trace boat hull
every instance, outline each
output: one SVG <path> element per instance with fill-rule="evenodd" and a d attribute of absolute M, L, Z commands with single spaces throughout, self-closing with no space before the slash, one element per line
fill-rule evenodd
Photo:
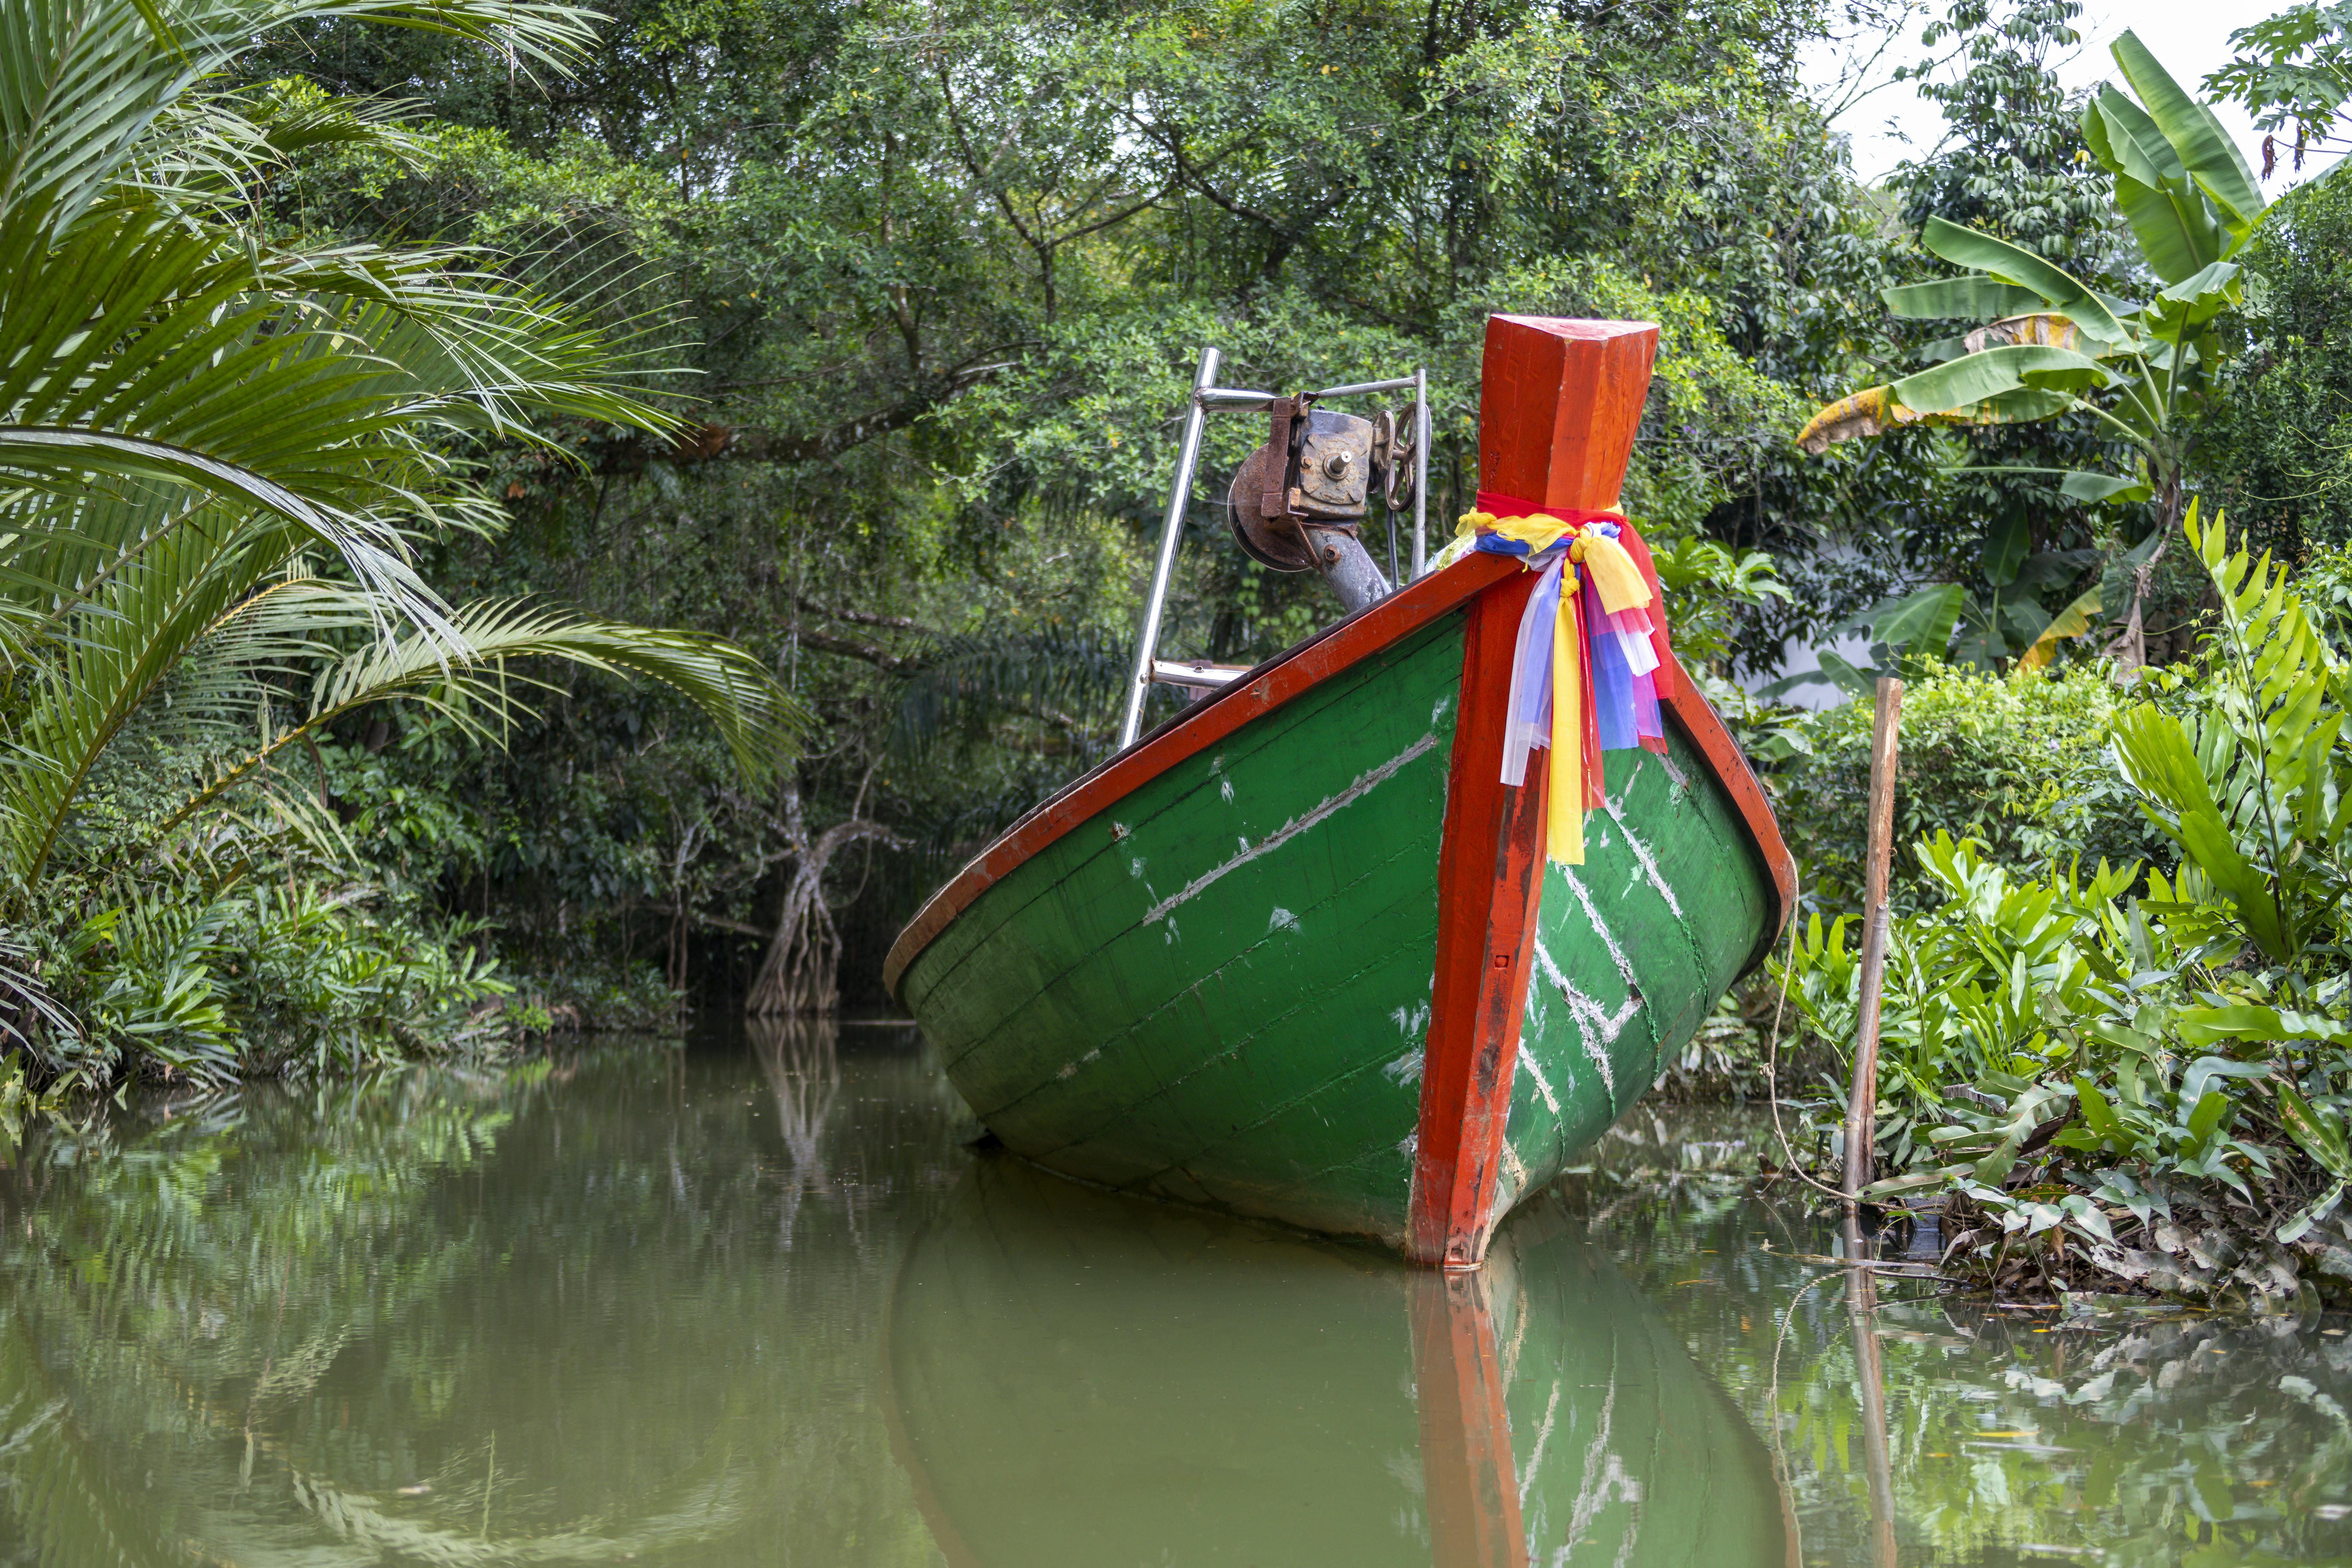
<path fill-rule="evenodd" d="M 1655 637 L 1664 751 L 1627 750 L 1599 758 L 1606 795 L 1575 867 L 1548 861 L 1549 766 L 1519 769 L 1507 717 L 1535 577 L 1507 555 L 1472 552 L 1223 687 L 1029 814 L 934 896 L 893 946 L 884 978 L 938 1046 L 953 1083 L 1006 1146 L 1043 1166 L 1108 1186 L 1376 1240 L 1429 1266 L 1474 1268 L 1515 1201 L 1543 1185 L 1619 1115 L 1780 930 L 1794 896 L 1793 868 L 1759 787 L 1717 717 Z M 1648 323 L 1491 317 L 1480 406 L 1480 496 L 1515 515 L 1572 519 L 1614 504 L 1643 407 L 1658 334 Z"/>
<path fill-rule="evenodd" d="M 1476 557 L 1448 569 L 1478 580 L 1458 602 L 1278 703 L 1249 702 L 1240 722 L 1106 797 L 980 889 L 906 964 L 896 985 L 979 1118 L 1016 1154 L 1085 1181 L 1412 1249 L 1415 1167 L 1441 950 L 1449 787 L 1473 741 L 1460 720 L 1472 628 L 1484 595 L 1517 586 Z M 1480 1223 L 1486 1227 L 1569 1163 L 1647 1087 L 1779 926 L 1778 888 L 1719 756 L 1690 732 L 1690 693 L 1670 716 L 1667 754 L 1611 752 L 1607 807 L 1593 817 L 1583 867 L 1544 866 L 1529 931 L 1503 1142 Z M 1176 740 L 1196 710 L 1145 742 Z"/>

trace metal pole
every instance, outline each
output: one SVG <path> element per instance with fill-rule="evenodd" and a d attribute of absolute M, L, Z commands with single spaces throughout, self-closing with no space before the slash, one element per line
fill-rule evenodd
<path fill-rule="evenodd" d="M 1221 357 L 1214 346 L 1203 348 L 1194 384 L 1188 397 L 1187 417 L 1153 575 L 1139 631 L 1120 734 L 1119 750 L 1131 746 L 1139 733 L 1144 700 L 1149 689 L 1157 641 L 1201 443 L 1205 410 L 1200 395 L 1213 384 Z"/>
<path fill-rule="evenodd" d="M 1321 400 L 1385 391 L 1398 390 L 1417 384 L 1417 377 L 1402 377 L 1385 380 L 1342 385 L 1321 389 L 1310 395 L 1315 398 Z"/>
<path fill-rule="evenodd" d="M 1426 570 L 1427 552 L 1426 522 L 1427 506 L 1428 451 L 1431 426 L 1427 403 L 1426 369 L 1417 367 L 1413 379 L 1415 394 L 1415 452 L 1413 542 L 1412 555 L 1412 577 L 1417 580 Z"/>

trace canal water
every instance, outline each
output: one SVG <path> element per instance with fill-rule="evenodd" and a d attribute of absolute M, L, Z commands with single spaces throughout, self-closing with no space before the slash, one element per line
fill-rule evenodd
<path fill-rule="evenodd" d="M 659 1563 L 1133 1568 L 1544 1564 L 2319 1563 L 2352 1559 L 2352 1344 L 2341 1321 L 2108 1310 L 2024 1310 L 1886 1272 L 1857 1286 L 1828 1220 L 1755 1197 L 1747 1173 L 1769 1131 L 1733 1110 L 1635 1110 L 1582 1172 L 1512 1218 L 1481 1276 L 1435 1279 L 1360 1251 L 1077 1188 L 986 1152 L 919 1037 L 897 1026 L 716 1031 L 689 1047 L 594 1046 L 502 1073 L 420 1070 L 373 1082 L 140 1104 L 82 1133 L 29 1132 L 0 1174 L 0 1563 L 45 1565 Z"/>

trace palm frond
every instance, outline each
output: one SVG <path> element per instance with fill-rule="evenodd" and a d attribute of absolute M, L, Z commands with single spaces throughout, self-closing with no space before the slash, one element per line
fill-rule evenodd
<path fill-rule="evenodd" d="M 549 679 L 513 669 L 511 661 L 546 658 L 622 678 L 641 677 L 665 684 L 694 704 L 719 731 L 749 783 L 763 787 L 795 753 L 813 717 L 759 660 L 724 639 L 688 631 L 649 628 L 549 610 L 519 600 L 469 605 L 452 616 L 461 641 L 455 651 L 418 634 L 377 637 L 317 671 L 306 716 L 226 766 L 173 815 L 166 827 L 184 822 L 253 775 L 278 752 L 357 709 L 394 697 L 416 700 L 482 740 L 500 742 L 511 725 L 532 712 L 520 690 L 553 689 Z M 310 647 L 318 627 L 364 625 L 365 610 L 352 591 L 322 582 L 290 583 L 254 600 L 223 624 L 218 635 L 257 657 L 276 657 Z"/>

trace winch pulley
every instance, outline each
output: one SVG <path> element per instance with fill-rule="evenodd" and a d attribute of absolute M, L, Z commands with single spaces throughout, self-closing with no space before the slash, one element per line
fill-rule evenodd
<path fill-rule="evenodd" d="M 1244 460 L 1228 490 L 1229 523 L 1241 548 L 1253 559 L 1279 572 L 1318 571 L 1350 615 L 1389 595 L 1399 574 L 1394 520 L 1408 501 L 1413 510 L 1410 576 L 1419 576 L 1426 562 L 1428 412 L 1425 369 L 1406 377 L 1327 388 L 1289 396 L 1214 384 L 1221 354 L 1214 347 L 1204 349 L 1195 379 L 1138 646 L 1121 732 L 1121 749 L 1132 743 L 1139 730 L 1144 700 L 1154 677 L 1157 638 L 1199 455 L 1204 417 L 1210 410 L 1264 413 L 1269 417 L 1268 440 Z M 1388 511 L 1389 573 L 1384 576 L 1356 537 L 1377 489 Z M 1409 389 L 1413 402 L 1368 418 L 1318 406 L 1324 402 Z"/>

